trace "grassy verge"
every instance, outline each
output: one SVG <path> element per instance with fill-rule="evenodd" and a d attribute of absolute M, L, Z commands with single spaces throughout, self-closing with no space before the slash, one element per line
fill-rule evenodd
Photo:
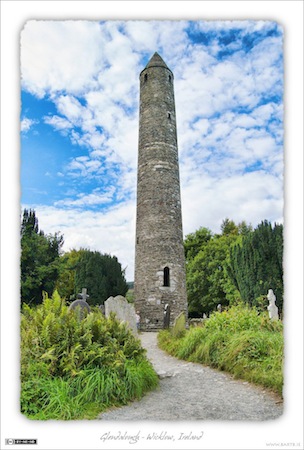
<path fill-rule="evenodd" d="M 59 419 L 63 420 L 76 419 L 92 419 L 108 407 L 121 405 L 142 397 L 145 393 L 158 385 L 158 378 L 151 364 L 146 358 L 145 351 L 141 346 L 140 340 L 135 337 L 124 324 L 117 321 L 113 315 L 107 319 L 96 309 L 80 321 L 79 311 L 70 311 L 56 292 L 51 299 L 46 297 L 42 305 L 34 308 L 24 306 L 21 318 L 21 412 L 31 419 L 38 420 Z"/>
<path fill-rule="evenodd" d="M 158 336 L 159 347 L 174 356 L 190 361 L 209 365 L 214 368 L 226 371 L 238 378 L 266 387 L 281 395 L 283 387 L 283 326 L 281 321 L 271 322 L 265 314 L 259 315 L 257 311 L 243 306 L 238 306 L 221 313 L 215 313 L 200 327 L 191 328 L 178 338 L 173 336 L 171 332 L 167 330 L 161 331 Z"/>

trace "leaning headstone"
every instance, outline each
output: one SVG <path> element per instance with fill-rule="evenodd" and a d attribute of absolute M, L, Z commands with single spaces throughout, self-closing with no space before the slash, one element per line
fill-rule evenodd
<path fill-rule="evenodd" d="M 186 327 L 186 317 L 184 312 L 182 312 L 176 317 L 172 330 L 172 335 L 176 337 L 180 337 L 184 334 Z"/>
<path fill-rule="evenodd" d="M 164 329 L 168 329 L 170 325 L 170 305 L 168 304 L 165 305 L 164 314 Z"/>
<path fill-rule="evenodd" d="M 276 299 L 272 289 L 269 289 L 267 296 L 267 298 L 269 302 L 269 304 L 267 308 L 268 309 L 269 317 L 272 320 L 278 320 L 279 318 L 278 312 L 278 308 L 275 303 Z"/>
<path fill-rule="evenodd" d="M 109 297 L 105 302 L 105 316 L 108 318 L 111 312 L 115 313 L 118 320 L 126 323 L 131 330 L 137 335 L 136 314 L 134 304 L 128 303 L 126 299 L 123 296 L 119 295 L 115 297 Z"/>

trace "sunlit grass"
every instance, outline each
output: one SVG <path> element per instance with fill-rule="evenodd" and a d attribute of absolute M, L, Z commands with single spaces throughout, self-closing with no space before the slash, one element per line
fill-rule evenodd
<path fill-rule="evenodd" d="M 63 420 L 96 418 L 99 413 L 111 406 L 123 405 L 132 400 L 141 398 L 144 394 L 158 385 L 158 378 L 151 364 L 147 359 L 139 339 L 135 337 L 127 327 L 112 316 L 107 319 L 98 311 L 94 311 L 82 320 L 69 310 L 56 292 L 52 299 L 45 297 L 43 304 L 34 308 L 25 307 L 22 314 L 21 323 L 21 412 L 31 419 L 38 420 L 58 419 Z"/>
<path fill-rule="evenodd" d="M 182 338 L 178 339 L 166 330 L 159 333 L 158 338 L 159 346 L 178 358 L 209 365 L 214 368 L 226 371 L 239 378 L 267 387 L 282 395 L 283 383 L 283 326 L 281 321 L 273 322 L 264 314 L 259 315 L 257 311 L 253 308 L 238 306 L 222 313 L 215 313 L 205 323 L 202 327 L 190 328 Z"/>

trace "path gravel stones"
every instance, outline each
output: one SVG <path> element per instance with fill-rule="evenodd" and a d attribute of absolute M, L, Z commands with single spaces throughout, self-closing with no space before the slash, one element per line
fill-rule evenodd
<path fill-rule="evenodd" d="M 170 356 L 157 347 L 157 333 L 147 332 L 139 334 L 142 344 L 147 350 L 147 354 L 160 378 L 160 386 L 154 391 L 149 393 L 139 401 L 133 402 L 123 407 L 110 409 L 99 416 L 99 420 L 243 420 L 260 421 L 264 420 L 275 419 L 281 415 L 283 411 L 282 401 L 279 397 L 249 383 L 233 379 L 230 375 L 199 364 L 182 361 Z"/>

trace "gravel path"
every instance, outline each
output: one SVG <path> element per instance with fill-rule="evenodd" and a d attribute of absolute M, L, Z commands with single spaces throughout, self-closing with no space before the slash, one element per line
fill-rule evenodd
<path fill-rule="evenodd" d="M 139 401 L 135 401 L 125 406 L 108 410 L 98 417 L 101 420 L 202 420 L 259 420 L 275 419 L 283 413 L 283 405 L 279 397 L 249 383 L 233 379 L 230 375 L 199 364 L 182 361 L 170 356 L 157 347 L 157 333 L 146 332 L 140 334 L 141 343 L 147 350 L 147 354 L 160 378 L 160 387 L 149 393 Z"/>

